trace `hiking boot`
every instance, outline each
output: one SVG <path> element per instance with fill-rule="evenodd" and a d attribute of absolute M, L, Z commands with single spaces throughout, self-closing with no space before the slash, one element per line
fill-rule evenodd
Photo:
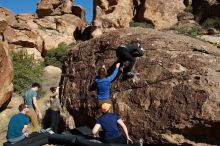
<path fill-rule="evenodd" d="M 133 78 L 135 74 L 132 72 L 128 72 L 126 75 L 126 77 L 131 78 Z"/>

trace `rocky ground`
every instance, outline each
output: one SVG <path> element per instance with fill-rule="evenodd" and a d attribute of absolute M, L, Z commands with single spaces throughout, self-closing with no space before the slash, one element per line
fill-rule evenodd
<path fill-rule="evenodd" d="M 60 77 L 61 75 L 61 70 L 58 68 L 51 66 L 49 66 L 45 68 L 45 69 L 43 77 L 42 89 L 45 94 L 44 93 L 43 97 L 40 97 L 38 101 L 39 105 L 40 108 L 43 114 L 44 116 L 45 114 L 45 112 L 48 108 L 47 104 L 49 96 L 49 88 L 52 86 L 59 86 Z M 0 119 L 4 119 L 5 120 L 0 120 L 0 146 L 6 141 L 6 138 L 7 126 L 11 116 L 15 115 L 14 114 L 18 113 L 18 105 L 20 105 L 23 101 L 23 100 L 22 96 L 17 95 L 14 93 L 9 104 L 5 110 L 0 113 Z"/>

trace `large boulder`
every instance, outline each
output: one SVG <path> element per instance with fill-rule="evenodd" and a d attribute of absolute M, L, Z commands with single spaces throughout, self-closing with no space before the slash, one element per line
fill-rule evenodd
<path fill-rule="evenodd" d="M 117 29 L 127 27 L 129 27 L 129 24 L 133 17 L 133 1 L 131 0 L 113 0 L 115 1 L 109 0 L 94 0 L 94 5 L 93 28 L 92 35 L 93 37 L 98 36 L 106 32 L 108 32 Z"/>
<path fill-rule="evenodd" d="M 74 5 L 72 8 L 72 13 L 76 16 L 80 17 L 81 19 L 82 20 L 86 22 L 85 13 L 86 13 L 84 8 L 80 6 Z"/>
<path fill-rule="evenodd" d="M 156 0 L 139 1 L 141 0 L 113 0 L 115 1 L 109 0 L 94 0 L 93 27 L 91 31 L 91 36 L 93 37 L 98 36 L 106 32 L 108 32 L 116 29 L 129 27 L 129 23 L 133 20 L 140 22 L 147 22 L 151 24 L 157 29 L 166 29 L 171 27 L 177 23 L 178 21 L 178 17 L 177 19 L 178 14 L 179 14 L 184 11 L 185 7 L 183 3 L 183 1 L 175 0 L 167 0 L 169 1 L 160 0 L 154 1 Z"/>
<path fill-rule="evenodd" d="M 0 29 L 0 33 L 3 33 L 8 26 L 7 20 L 3 17 L 0 17 L 0 24 L 1 28 Z"/>
<path fill-rule="evenodd" d="M 129 43 L 138 39 L 145 50 L 145 56 L 137 59 L 134 69 L 136 76 L 131 79 L 124 80 L 120 73 L 111 86 L 111 91 L 114 104 L 114 112 L 118 113 L 126 123 L 129 132 L 134 140 L 139 140 L 142 136 L 146 143 L 168 143 L 166 138 L 176 134 L 182 135 L 183 139 L 191 141 L 202 142 L 213 144 L 220 144 L 220 106 L 220 93 L 219 89 L 220 83 L 220 50 L 209 44 L 193 38 L 168 32 L 162 32 L 151 29 L 133 28 L 126 29 L 119 29 L 82 43 L 71 49 L 64 64 L 61 81 L 63 88 L 61 94 L 61 100 L 63 105 L 73 117 L 77 126 L 82 125 L 94 126 L 95 119 L 98 115 L 96 104 L 96 98 L 90 88 L 96 75 L 97 68 L 104 64 L 109 68 L 109 72 L 112 73 L 112 66 L 117 60 L 115 51 L 116 47 L 124 43 Z M 165 139 L 163 135 L 167 135 Z"/>
<path fill-rule="evenodd" d="M 81 9 L 77 9 L 76 14 L 78 15 L 70 14 L 64 14 L 53 16 L 44 16 L 43 18 L 39 18 L 33 14 L 22 14 L 16 15 L 9 11 L 3 8 L 0 8 L 0 12 L 2 12 L 0 15 L 0 22 L 1 26 L 0 30 L 1 34 L 0 36 L 0 40 L 4 39 L 8 41 L 10 49 L 15 49 L 22 48 L 26 49 L 29 53 L 34 55 L 36 59 L 42 59 L 41 54 L 45 54 L 45 50 L 49 50 L 49 49 L 58 47 L 58 44 L 63 42 L 68 44 L 73 42 L 77 40 L 75 33 L 79 31 L 81 36 L 82 31 L 86 25 L 86 21 L 84 16 L 86 12 L 80 12 Z M 55 1 L 52 2 L 55 4 Z M 71 10 L 72 12 L 72 6 Z M 72 5 L 72 1 L 71 4 Z"/>
<path fill-rule="evenodd" d="M 0 74 L 1 72 L 0 80 L 1 84 L 0 89 L 0 110 L 4 109 L 9 102 L 10 101 L 13 90 L 13 86 L 12 81 L 13 78 L 12 65 L 9 54 L 8 44 L 6 42 L 2 42 L 1 40 L 0 45 Z"/>
<path fill-rule="evenodd" d="M 142 1 L 141 4 L 140 9 L 137 14 L 137 20 L 140 21 L 147 21 L 152 23 L 156 29 L 162 29 L 169 28 L 176 24 L 178 22 L 177 15 L 184 10 L 185 6 L 184 7 L 183 1 L 177 0 L 165 0 L 167 1 L 161 0 L 148 0 L 146 1 Z"/>
<path fill-rule="evenodd" d="M 14 24 L 16 22 L 15 15 L 14 13 L 13 13 L 9 10 L 2 7 L 0 7 L 0 27 L 1 25 L 0 29 L 0 33 L 3 33 L 9 25 Z"/>
<path fill-rule="evenodd" d="M 0 6 L 0 39 L 1 41 L 6 40 L 9 44 L 9 49 L 15 49 L 19 50 L 22 48 L 26 49 L 29 54 L 34 54 L 35 58 L 42 60 L 41 54 L 44 55 L 47 50 L 58 47 L 58 44 L 63 42 L 67 44 L 74 42 L 78 39 L 82 38 L 83 31 L 86 26 L 85 12 L 84 9 L 78 6 L 73 6 L 73 0 L 41 0 L 38 5 L 37 12 L 38 16 L 35 14 L 28 14 L 26 13 L 17 15 L 6 9 Z"/>
<path fill-rule="evenodd" d="M 10 25 L 14 23 L 15 21 L 16 23 L 16 18 L 15 17 L 16 15 L 14 13 L 7 9 L 2 7 L 0 7 L 0 16 L 1 18 L 5 18 L 7 21 L 9 25 L 10 23 Z"/>
<path fill-rule="evenodd" d="M 62 72 L 60 68 L 53 66 L 48 66 L 44 68 L 43 80 L 44 80 L 43 84 L 42 85 L 44 91 L 49 91 L 50 87 L 54 87 L 59 86 L 59 81 L 61 76 L 61 72 Z"/>
<path fill-rule="evenodd" d="M 34 20 L 38 25 L 39 27 L 35 29 L 34 29 L 37 33 L 44 41 L 44 49 L 47 50 L 58 47 L 58 44 L 64 42 L 68 44 L 73 42 L 76 41 L 74 34 L 76 30 L 84 28 L 86 24 L 86 22 L 82 20 L 78 17 L 74 15 L 69 14 L 65 14 L 61 16 L 46 16 L 43 18 Z"/>
<path fill-rule="evenodd" d="M 38 49 L 41 53 L 42 52 L 44 48 L 43 47 L 43 41 L 41 37 L 42 36 L 39 36 L 36 32 L 28 30 L 24 30 L 14 29 L 10 27 L 8 27 L 4 32 L 4 36 L 5 40 L 7 40 L 9 44 L 13 44 L 17 46 L 18 47 L 25 47 L 34 48 L 34 47 Z"/>
<path fill-rule="evenodd" d="M 72 0 L 48 0 L 50 1 L 46 0 L 42 0 L 38 3 L 36 12 L 40 18 L 41 17 L 54 15 L 71 14 L 72 12 L 72 8 L 73 4 Z"/>

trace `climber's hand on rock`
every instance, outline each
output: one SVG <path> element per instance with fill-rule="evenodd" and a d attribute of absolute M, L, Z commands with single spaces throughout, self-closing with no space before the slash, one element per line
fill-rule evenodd
<path fill-rule="evenodd" d="M 120 67 L 120 63 L 117 63 L 116 66 L 116 68 L 119 68 Z"/>
<path fill-rule="evenodd" d="M 103 66 L 101 68 L 105 69 L 106 68 L 105 65 L 101 65 Z"/>
<path fill-rule="evenodd" d="M 133 142 L 130 137 L 127 137 L 127 144 L 133 144 Z"/>

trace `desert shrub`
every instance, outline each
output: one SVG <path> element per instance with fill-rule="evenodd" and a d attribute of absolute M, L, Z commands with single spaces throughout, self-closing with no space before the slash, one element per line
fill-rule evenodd
<path fill-rule="evenodd" d="M 45 57 L 45 66 L 49 66 L 50 65 L 55 66 L 61 68 L 62 66 L 62 64 L 67 54 L 69 49 L 75 45 L 77 43 L 72 43 L 68 45 L 65 43 L 60 43 L 57 48 L 54 48 L 47 51 Z"/>
<path fill-rule="evenodd" d="M 154 28 L 153 24 L 152 24 L 148 22 L 139 22 L 132 20 L 129 24 L 130 27 L 137 27 L 150 28 Z"/>
<path fill-rule="evenodd" d="M 179 33 L 194 37 L 200 35 L 204 34 L 203 33 L 203 29 L 199 26 L 190 26 L 192 27 L 188 26 L 184 26 L 186 27 L 177 27 L 173 29 L 177 30 Z"/>
<path fill-rule="evenodd" d="M 20 95 L 23 95 L 26 90 L 30 87 L 33 82 L 36 82 L 41 83 L 41 78 L 43 74 L 43 71 L 44 67 L 43 62 L 37 61 L 34 60 L 34 56 L 32 55 L 28 55 L 27 51 L 23 50 L 15 52 L 12 52 L 12 59 L 14 74 L 13 85 L 14 83 L 14 91 Z"/>
<path fill-rule="evenodd" d="M 192 5 L 190 5 L 186 7 L 184 11 L 187 12 L 192 13 L 193 12 L 193 8 Z"/>
<path fill-rule="evenodd" d="M 202 24 L 202 27 L 206 29 L 211 28 L 220 28 L 220 19 L 216 17 L 212 18 L 209 18 L 205 20 Z"/>

